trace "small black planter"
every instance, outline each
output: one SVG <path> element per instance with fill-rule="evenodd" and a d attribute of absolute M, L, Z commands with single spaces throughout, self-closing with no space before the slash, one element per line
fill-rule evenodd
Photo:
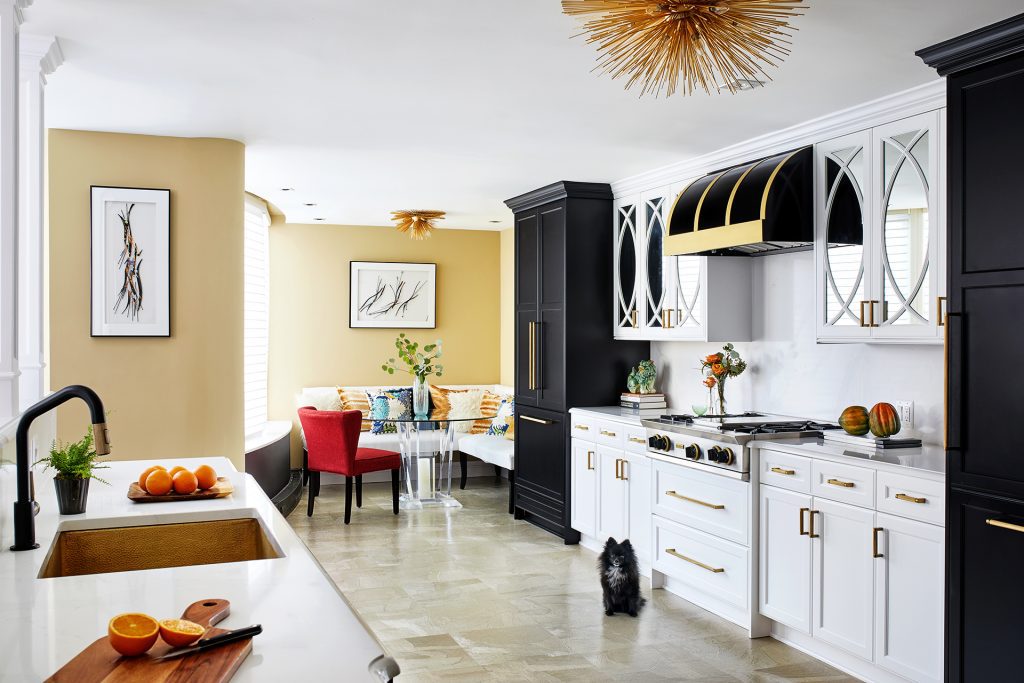
<path fill-rule="evenodd" d="M 54 477 L 54 481 L 58 502 L 59 511 L 62 516 L 85 513 L 90 479 L 66 478 Z"/>

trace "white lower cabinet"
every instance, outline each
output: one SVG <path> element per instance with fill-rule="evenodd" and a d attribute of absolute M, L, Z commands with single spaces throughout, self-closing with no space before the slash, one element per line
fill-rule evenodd
<path fill-rule="evenodd" d="M 885 557 L 875 562 L 875 661 L 884 668 L 915 681 L 940 682 L 943 677 L 943 661 L 941 645 L 943 640 L 944 592 L 944 528 L 887 514 L 878 513 L 876 523 L 880 530 L 880 553 Z"/>
<path fill-rule="evenodd" d="M 584 535 L 595 536 L 597 532 L 597 485 L 598 479 L 596 446 L 591 443 L 573 438 L 571 452 L 571 526 Z"/>
<path fill-rule="evenodd" d="M 785 626 L 811 636 L 810 642 L 820 642 L 851 654 L 910 681 L 936 683 L 942 680 L 943 652 L 944 535 L 942 527 L 856 505 L 761 484 L 759 492 L 759 613 Z M 818 653 L 808 650 L 828 660 L 830 650 L 824 649 Z"/>
<path fill-rule="evenodd" d="M 597 538 L 602 539 L 613 537 L 620 542 L 629 536 L 629 481 L 622 479 L 622 463 L 625 462 L 624 454 L 621 450 L 597 446 L 598 470 L 598 491 Z"/>

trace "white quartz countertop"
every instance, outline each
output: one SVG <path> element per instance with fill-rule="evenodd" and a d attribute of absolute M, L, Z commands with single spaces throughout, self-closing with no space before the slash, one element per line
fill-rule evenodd
<path fill-rule="evenodd" d="M 639 416 L 634 411 L 616 406 L 607 406 L 603 407 L 580 407 L 570 409 L 569 413 L 580 415 L 587 414 L 604 419 L 614 420 L 613 421 L 641 426 L 641 420 L 648 419 L 655 419 L 664 414 L 670 414 L 674 411 L 670 408 L 658 409 L 657 414 Z"/>
<path fill-rule="evenodd" d="M 944 476 L 946 468 L 946 452 L 941 446 L 925 444 L 915 448 L 902 448 L 872 449 L 836 441 L 830 441 L 817 437 L 800 439 L 756 440 L 749 443 L 752 448 L 780 450 L 810 457 L 896 472 L 904 472 L 911 470 Z"/>
<path fill-rule="evenodd" d="M 388 680 L 375 672 L 398 669 L 252 477 L 236 471 L 226 458 L 182 458 L 177 460 L 112 462 L 109 469 L 98 472 L 111 486 L 92 481 L 85 515 L 59 516 L 50 473 L 36 472 L 36 497 L 42 509 L 35 519 L 38 550 L 17 552 L 8 550 L 13 541 L 12 505 L 15 498 L 15 468 L 10 464 L 0 469 L 0 681 L 36 681 L 45 679 L 99 637 L 106 636 L 108 619 L 122 612 L 143 612 L 160 619 L 178 617 L 191 602 L 218 597 L 231 602 L 231 614 L 217 626 L 232 629 L 259 623 L 265 630 L 253 640 L 253 650 L 232 679 L 236 681 Z M 285 556 L 277 559 L 44 579 L 36 578 L 58 530 L 156 524 L 257 516 Z M 235 492 L 227 498 L 167 503 L 135 504 L 126 498 L 128 486 L 149 464 L 182 465 L 192 469 L 206 462 L 231 481 Z"/>

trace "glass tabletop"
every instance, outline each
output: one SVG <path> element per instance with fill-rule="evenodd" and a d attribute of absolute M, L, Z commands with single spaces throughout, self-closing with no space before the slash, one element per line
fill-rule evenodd
<path fill-rule="evenodd" d="M 479 411 L 467 416 L 457 416 L 453 417 L 444 412 L 434 411 L 428 415 L 418 416 L 390 417 L 364 417 L 362 422 L 406 423 L 462 422 L 496 418 L 498 416 L 497 412 L 489 412 Z"/>

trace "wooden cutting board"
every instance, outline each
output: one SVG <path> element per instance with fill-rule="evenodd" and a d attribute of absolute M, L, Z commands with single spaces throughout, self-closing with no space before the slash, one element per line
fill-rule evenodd
<path fill-rule="evenodd" d="M 159 662 L 154 660 L 172 649 L 159 638 L 149 652 L 137 657 L 122 657 L 110 645 L 105 635 L 87 647 L 46 681 L 57 683 L 170 683 L 187 681 L 191 683 L 222 683 L 229 680 L 252 649 L 252 638 L 216 647 L 210 650 Z M 224 633 L 225 629 L 209 628 L 226 617 L 230 612 L 230 601 L 220 599 L 196 601 L 184 611 L 182 618 L 195 622 L 208 628 L 204 638 Z"/>
<path fill-rule="evenodd" d="M 140 503 L 173 502 L 185 500 L 198 500 L 220 498 L 233 494 L 233 487 L 230 481 L 224 477 L 218 477 L 216 484 L 209 489 L 196 491 L 190 494 L 180 494 L 172 492 L 164 495 L 152 495 L 144 491 L 137 482 L 131 482 L 127 497 L 134 502 Z"/>

